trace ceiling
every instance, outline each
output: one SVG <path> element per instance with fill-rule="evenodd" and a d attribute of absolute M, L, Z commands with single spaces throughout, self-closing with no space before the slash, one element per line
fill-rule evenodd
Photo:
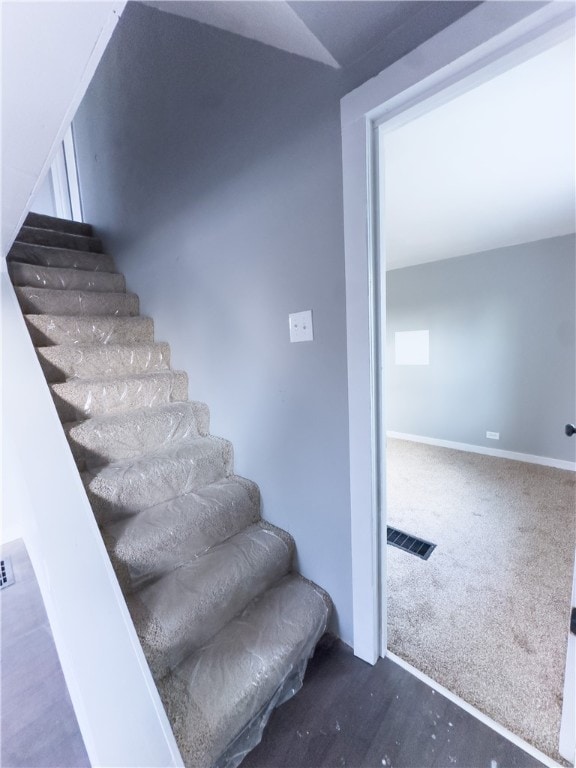
<path fill-rule="evenodd" d="M 204 0 L 149 0 L 141 4 L 201 22 L 337 68 L 350 66 L 375 49 L 384 47 L 396 36 L 415 40 L 416 45 L 420 42 L 419 38 L 433 15 L 441 12 L 444 26 L 475 7 L 478 3 L 453 1 L 440 3 L 435 0 L 298 0 L 287 2 L 283 0 L 221 0 L 211 2 Z"/>
<path fill-rule="evenodd" d="M 387 269 L 393 269 L 575 232 L 575 61 L 574 40 L 570 39 L 389 133 L 383 135 L 385 218 Z"/>

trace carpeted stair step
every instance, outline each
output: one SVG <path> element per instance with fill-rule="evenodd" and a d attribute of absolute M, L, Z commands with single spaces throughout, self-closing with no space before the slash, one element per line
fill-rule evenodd
<path fill-rule="evenodd" d="M 106 413 L 126 411 L 136 408 L 151 407 L 171 402 L 187 400 L 188 381 L 186 372 L 180 371 L 167 371 L 158 373 L 127 376 L 120 378 L 100 378 L 91 380 L 77 379 L 50 386 L 58 413 L 62 422 L 77 421 Z"/>
<path fill-rule="evenodd" d="M 146 509 L 128 518 L 112 524 L 103 529 L 103 537 L 117 574 L 124 589 L 130 591 L 133 586 L 184 563 L 236 534 L 260 518 L 260 496 L 257 484 L 237 476 L 231 476 L 197 490 Z"/>
<path fill-rule="evenodd" d="M 260 497 L 257 485 L 233 474 L 233 449 L 229 441 L 209 436 L 209 412 L 205 404 L 188 402 L 187 373 L 170 370 L 170 346 L 155 342 L 152 319 L 139 317 L 139 297 L 126 291 L 125 281 L 89 226 L 31 213 L 8 255 L 9 272 L 73 454 L 151 669 L 158 685 L 187 768 L 234 768 L 258 740 L 272 707 L 290 697 L 300 685 L 306 663 L 327 624 L 331 601 L 320 588 L 289 572 L 295 548 L 290 535 L 260 520 Z"/>
<path fill-rule="evenodd" d="M 154 451 L 171 442 L 196 437 L 207 436 L 209 431 L 209 410 L 205 404 L 197 402 L 177 402 L 150 408 L 137 409 L 123 413 L 104 415 L 76 423 L 64 425 L 70 446 L 79 468 L 92 467 L 123 460 Z"/>
<path fill-rule="evenodd" d="M 280 703 L 299 687 L 299 678 L 317 642 L 325 630 L 330 610 L 330 599 L 320 588 L 295 575 L 289 575 L 250 604 L 243 613 L 229 623 L 202 648 L 187 658 L 170 674 L 159 682 L 159 689 L 187 768 L 205 768 L 216 764 L 225 766 L 227 756 L 244 754 L 259 742 L 262 715 L 266 720 L 273 706 Z"/>
<path fill-rule="evenodd" d="M 99 343 L 103 344 L 112 343 L 122 344 L 139 343 L 149 343 L 154 341 L 154 326 L 151 318 L 142 316 L 64 316 L 45 314 L 27 314 L 25 318 L 34 346 L 65 345 Z"/>
<path fill-rule="evenodd" d="M 149 454 L 86 471 L 81 474 L 98 523 L 104 525 L 114 520 L 195 490 L 229 476 L 233 470 L 233 452 L 231 443 L 220 438 L 202 437 L 172 443 L 162 449 Z"/>
<path fill-rule="evenodd" d="M 71 249 L 46 246 L 39 244 L 29 244 L 16 241 L 10 250 L 7 259 L 9 263 L 13 261 L 48 267 L 77 269 L 87 271 L 101 271 L 110 273 L 117 271 L 112 256 L 106 254 L 81 251 Z"/>
<path fill-rule="evenodd" d="M 257 523 L 150 584 L 143 587 L 128 598 L 128 605 L 148 662 L 156 679 L 161 678 L 182 662 L 187 655 L 199 648 L 218 632 L 252 600 L 289 572 L 295 544 L 288 533 Z"/>
<path fill-rule="evenodd" d="M 139 314 L 139 304 L 138 295 L 131 293 L 98 292 L 71 290 L 57 290 L 44 288 L 24 287 L 17 287 L 15 290 L 23 312 L 29 314 L 78 315 L 99 315 L 134 316 Z"/>
<path fill-rule="evenodd" d="M 38 348 L 37 353 L 46 378 L 49 383 L 63 382 L 72 378 L 91 379 L 102 376 L 118 378 L 122 376 L 164 371 L 170 369 L 170 346 L 166 343 L 156 343 L 132 344 L 84 344 L 51 346 Z"/>
<path fill-rule="evenodd" d="M 41 266 L 12 261 L 8 265 L 8 269 L 13 285 L 65 290 L 75 290 L 105 292 L 125 292 L 126 288 L 124 275 L 116 272 L 109 273 L 105 272 Z"/>
<path fill-rule="evenodd" d="M 56 230 L 52 230 L 27 226 L 23 226 L 19 232 L 17 237 L 17 241 L 32 244 L 40 244 L 60 248 L 67 248 L 81 251 L 96 252 L 102 252 L 102 244 L 100 239 L 96 237 L 83 235 L 73 234 Z"/>
<path fill-rule="evenodd" d="M 93 228 L 91 224 L 84 223 L 56 217 L 44 214 L 39 214 L 31 211 L 27 216 L 24 222 L 25 226 L 53 230 L 72 234 L 89 236 L 93 236 Z"/>

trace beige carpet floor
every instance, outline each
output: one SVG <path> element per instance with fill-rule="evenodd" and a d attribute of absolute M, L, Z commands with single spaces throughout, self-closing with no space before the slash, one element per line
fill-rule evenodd
<path fill-rule="evenodd" d="M 573 472 L 403 441 L 388 439 L 388 524 L 438 544 L 427 562 L 388 545 L 388 611 L 389 649 L 553 758 L 559 759 L 557 748 L 560 721 L 575 542 L 576 484 Z"/>

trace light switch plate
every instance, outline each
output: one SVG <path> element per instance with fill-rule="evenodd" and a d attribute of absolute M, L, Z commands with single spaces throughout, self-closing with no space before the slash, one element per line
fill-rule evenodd
<path fill-rule="evenodd" d="M 290 343 L 291 342 L 313 341 L 312 310 L 289 314 Z"/>

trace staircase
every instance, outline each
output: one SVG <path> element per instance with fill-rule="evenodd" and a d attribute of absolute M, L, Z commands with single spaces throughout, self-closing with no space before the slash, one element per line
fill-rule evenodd
<path fill-rule="evenodd" d="M 188 400 L 186 373 L 170 368 L 170 345 L 154 341 L 153 320 L 139 315 L 139 297 L 126 291 L 125 280 L 88 225 L 30 213 L 8 256 L 8 268 L 25 320 L 139 637 L 187 768 L 234 768 L 257 743 L 271 711 L 299 689 L 306 664 L 326 626 L 331 604 L 326 592 L 292 571 L 294 543 L 289 534 L 261 520 L 258 486 L 234 474 L 232 444 L 210 435 L 208 406 Z"/>

